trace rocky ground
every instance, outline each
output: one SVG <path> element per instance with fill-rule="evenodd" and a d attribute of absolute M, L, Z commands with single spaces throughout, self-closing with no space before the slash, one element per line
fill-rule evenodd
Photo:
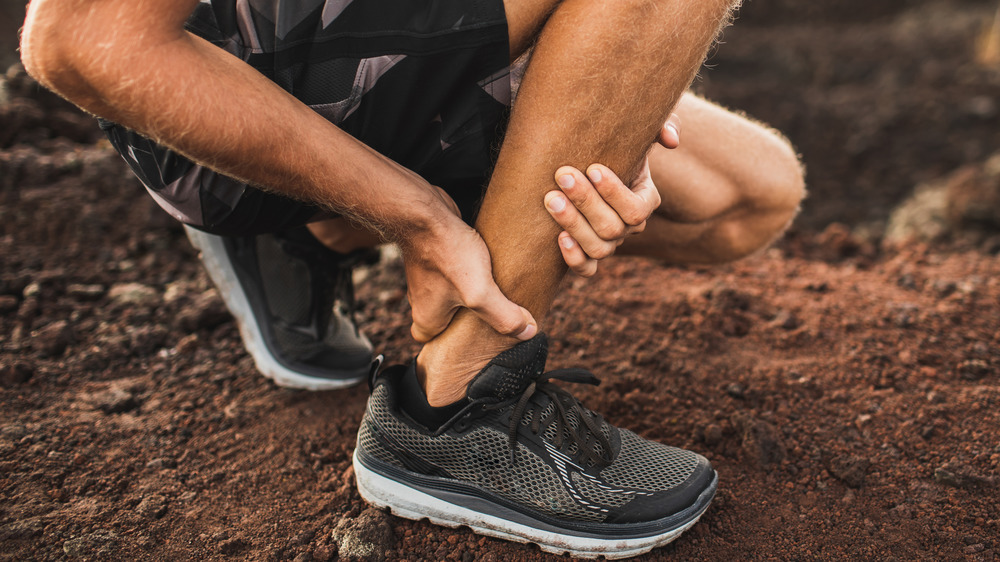
<path fill-rule="evenodd" d="M 641 559 L 896 559 L 997 560 L 1000 551 L 1000 254 L 997 166 L 986 161 L 1000 146 L 1000 68 L 975 63 L 975 39 L 996 7 L 987 2 L 896 2 L 756 0 L 729 33 L 696 87 L 707 95 L 776 125 L 797 144 L 809 168 L 811 193 L 798 226 L 778 246 L 752 259 L 715 269 L 677 269 L 632 259 L 612 259 L 593 280 L 569 279 L 548 320 L 553 367 L 586 366 L 604 380 L 600 389 L 580 388 L 577 396 L 616 424 L 708 456 L 721 474 L 719 495 L 700 523 L 676 542 Z M 280 390 L 256 374 L 235 327 L 178 227 L 154 206 L 87 118 L 42 92 L 14 68 L 6 76 L 0 123 L 0 559 L 549 560 L 538 549 L 396 518 L 366 507 L 354 487 L 350 459 L 367 389 L 317 393 Z M 404 361 L 417 349 L 408 338 L 408 310 L 399 261 L 390 257 L 358 274 L 360 314 L 376 347 L 392 361 Z"/>

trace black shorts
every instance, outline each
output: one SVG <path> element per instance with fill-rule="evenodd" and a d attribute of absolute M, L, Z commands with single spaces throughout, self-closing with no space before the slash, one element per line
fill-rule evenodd
<path fill-rule="evenodd" d="M 462 209 L 464 219 L 473 222 L 504 132 L 511 96 L 508 32 L 502 0 L 301 0 L 294 2 L 271 0 L 203 0 L 187 23 L 187 29 L 241 59 L 357 139 L 447 191 Z M 258 189 L 203 167 L 123 127 L 102 120 L 107 136 L 161 207 L 183 222 L 220 235 L 245 235 L 286 230 L 332 214 L 312 204 Z"/>

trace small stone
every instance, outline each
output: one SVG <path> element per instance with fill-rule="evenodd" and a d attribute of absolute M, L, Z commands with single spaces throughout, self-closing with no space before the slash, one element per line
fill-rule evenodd
<path fill-rule="evenodd" d="M 956 370 L 963 379 L 972 381 L 979 380 L 990 374 L 992 370 L 989 363 L 980 359 L 968 359 L 958 364 Z"/>
<path fill-rule="evenodd" d="M 932 285 L 934 291 L 941 298 L 954 294 L 958 287 L 954 281 L 936 280 Z"/>
<path fill-rule="evenodd" d="M 14 311 L 19 308 L 19 301 L 17 297 L 13 295 L 0 295 L 0 313 L 5 313 Z"/>
<path fill-rule="evenodd" d="M 397 540 L 393 531 L 388 515 L 383 512 L 373 508 L 368 508 L 355 518 L 345 518 L 340 521 L 333 532 L 333 538 L 338 544 L 338 553 L 341 558 L 358 558 L 368 560 L 385 560 L 388 552 L 394 548 Z"/>
<path fill-rule="evenodd" d="M 232 318 L 228 310 L 216 290 L 212 289 L 197 296 L 192 303 L 184 307 L 176 316 L 176 324 L 182 331 L 191 332 L 201 329 L 212 329 L 228 321 Z"/>
<path fill-rule="evenodd" d="M 756 420 L 745 414 L 738 412 L 732 416 L 731 422 L 740 434 L 742 439 L 741 448 L 749 460 L 761 468 L 781 462 L 786 457 L 786 450 L 775 427 L 769 423 L 762 420 Z"/>
<path fill-rule="evenodd" d="M 41 292 L 41 285 L 37 282 L 31 282 L 25 286 L 22 292 L 22 296 L 25 298 L 31 298 L 40 296 Z"/>
<path fill-rule="evenodd" d="M 964 552 L 968 554 L 975 554 L 981 552 L 986 549 L 984 543 L 978 543 L 976 544 L 969 545 L 964 548 Z"/>
<path fill-rule="evenodd" d="M 153 459 L 146 463 L 145 467 L 148 469 L 158 470 L 167 469 L 171 469 L 176 468 L 177 464 L 173 459 L 167 458 L 157 458 Z"/>
<path fill-rule="evenodd" d="M 0 542 L 4 542 L 8 540 L 21 540 L 34 538 L 42 535 L 46 524 L 44 521 L 37 517 L 26 519 L 16 520 L 4 525 L 0 526 Z"/>
<path fill-rule="evenodd" d="M 167 501 L 165 497 L 158 494 L 154 494 L 143 499 L 136 508 L 136 512 L 144 517 L 158 519 L 164 516 L 167 512 Z"/>
<path fill-rule="evenodd" d="M 312 562 L 312 556 L 308 552 L 304 552 L 299 554 L 293 558 L 293 562 Z"/>
<path fill-rule="evenodd" d="M 746 389 L 741 383 L 736 382 L 728 384 L 726 388 L 726 393 L 730 396 L 736 398 L 744 398 Z"/>
<path fill-rule="evenodd" d="M 160 295 L 157 290 L 152 287 L 138 283 L 125 283 L 113 285 L 108 293 L 109 298 L 115 303 L 121 305 L 131 305 L 145 307 L 153 307 L 159 304 L 160 300 Z"/>
<path fill-rule="evenodd" d="M 66 291 L 67 295 L 78 298 L 82 300 L 95 300 L 101 297 L 105 292 L 105 288 L 103 285 L 95 284 L 71 284 L 67 286 Z"/>
<path fill-rule="evenodd" d="M 72 342 L 74 338 L 72 329 L 66 320 L 58 320 L 47 325 L 31 334 L 32 339 L 31 344 L 34 349 L 44 356 L 60 356 Z"/>
<path fill-rule="evenodd" d="M 788 311 L 783 310 L 778 312 L 774 319 L 772 320 L 772 324 L 782 329 L 790 331 L 797 329 L 801 324 L 801 322 L 795 314 Z"/>
<path fill-rule="evenodd" d="M 704 440 L 707 445 L 715 445 L 721 442 L 723 437 L 722 428 L 716 424 L 708 424 L 704 430 Z"/>
<path fill-rule="evenodd" d="M 967 488 L 986 487 L 994 485 L 993 480 L 986 478 L 974 473 L 966 467 L 959 466 L 953 463 L 949 463 L 935 469 L 933 476 L 936 482 L 949 486 L 959 488 Z"/>
<path fill-rule="evenodd" d="M 28 435 L 28 429 L 22 424 L 13 423 L 0 427 L 0 436 L 11 441 L 19 441 Z"/>
<path fill-rule="evenodd" d="M 238 538 L 232 538 L 234 539 L 225 540 L 219 544 L 219 553 L 225 555 L 233 555 L 247 549 L 250 545 L 242 539 Z"/>
<path fill-rule="evenodd" d="M 9 363 L 4 362 L 0 362 L 0 387 L 10 387 L 25 383 L 30 380 L 34 373 L 33 367 L 27 363 L 20 361 L 14 361 Z"/>
<path fill-rule="evenodd" d="M 78 537 L 74 537 L 67 540 L 63 543 L 63 552 L 68 556 L 72 558 L 109 558 L 117 547 L 119 542 L 119 538 L 115 533 L 107 531 L 97 531 Z"/>
<path fill-rule="evenodd" d="M 851 488 L 859 488 L 863 485 L 866 472 L 871 464 L 869 460 L 863 457 L 851 456 L 842 456 L 833 459 L 828 468 L 829 472 L 836 478 L 844 483 Z"/>
<path fill-rule="evenodd" d="M 113 414 L 129 411 L 138 407 L 139 403 L 134 394 L 128 390 L 118 387 L 114 387 L 107 390 L 90 395 L 87 400 L 94 408 L 102 411 L 107 414 Z"/>
<path fill-rule="evenodd" d="M 192 333 L 185 336 L 179 340 L 175 348 L 177 353 L 181 355 L 189 354 L 195 351 L 199 346 L 199 339 L 198 334 Z"/>

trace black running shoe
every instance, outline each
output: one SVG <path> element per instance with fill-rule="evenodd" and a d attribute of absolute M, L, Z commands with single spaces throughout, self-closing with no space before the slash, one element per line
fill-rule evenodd
<path fill-rule="evenodd" d="M 362 253 L 345 256 L 325 248 L 303 227 L 280 234 L 239 237 L 222 237 L 185 227 L 192 244 L 201 252 L 201 259 L 230 311 L 236 319 L 244 343 L 260 372 L 282 387 L 318 390 L 343 388 L 363 381 L 369 372 L 372 360 L 372 346 L 353 321 L 353 301 L 352 267 L 366 255 Z"/>
<path fill-rule="evenodd" d="M 360 493 L 365 500 L 379 507 L 388 507 L 398 516 L 452 527 L 467 526 L 477 533 L 515 541 L 537 543 L 545 552 L 591 558 L 602 556 L 611 559 L 635 556 L 672 541 L 697 521 L 715 494 L 718 477 L 706 459 L 696 453 L 648 441 L 627 430 L 615 428 L 550 381 L 597 383 L 595 376 L 577 368 L 543 373 L 547 351 L 545 336 L 540 335 L 497 356 L 470 383 L 466 399 L 446 408 L 430 408 L 416 380 L 414 365 L 389 367 L 374 379 L 372 393 L 360 430 L 353 463 Z M 449 417 L 437 426 L 434 417 Z"/>

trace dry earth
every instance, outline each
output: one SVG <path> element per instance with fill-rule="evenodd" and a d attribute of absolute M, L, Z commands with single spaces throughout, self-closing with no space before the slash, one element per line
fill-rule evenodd
<path fill-rule="evenodd" d="M 580 388 L 578 396 L 617 425 L 709 456 L 721 474 L 720 492 L 700 523 L 678 541 L 642 559 L 771 559 L 996 560 L 1000 553 L 1000 239 L 987 230 L 947 235 L 937 245 L 881 242 L 889 211 L 919 183 L 985 159 L 1000 146 L 1000 70 L 973 63 L 974 40 L 994 8 L 988 3 L 758 0 L 748 6 L 696 86 L 701 92 L 778 126 L 798 145 L 809 167 L 811 194 L 798 227 L 774 249 L 740 263 L 716 269 L 679 269 L 631 259 L 612 259 L 594 280 L 569 279 L 548 320 L 553 367 L 586 366 L 604 379 L 600 389 Z M 349 460 L 367 389 L 320 393 L 282 391 L 256 375 L 233 324 L 179 229 L 149 201 L 88 120 L 11 71 L 0 123 L 0 560 L 261 559 L 548 560 L 538 549 L 392 517 L 366 507 L 355 489 Z M 404 361 L 417 349 L 407 336 L 408 312 L 399 262 L 389 258 L 359 274 L 360 314 L 371 337 L 391 361 Z"/>

